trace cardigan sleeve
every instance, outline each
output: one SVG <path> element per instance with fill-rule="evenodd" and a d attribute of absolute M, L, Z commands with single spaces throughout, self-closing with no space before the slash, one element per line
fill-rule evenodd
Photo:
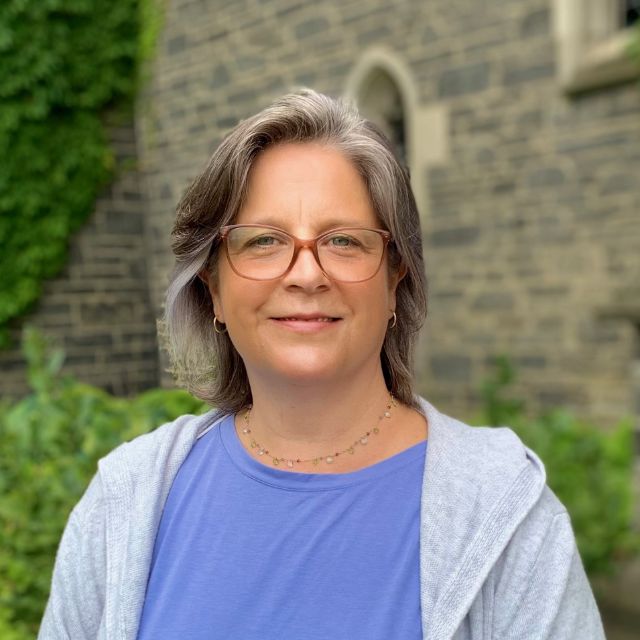
<path fill-rule="evenodd" d="M 523 522 L 506 551 L 503 567 L 496 586 L 492 638 L 503 640 L 604 640 L 605 636 L 600 616 L 576 543 L 569 515 L 564 507 L 561 511 L 551 514 L 542 508 L 530 518 L 539 522 Z M 540 528 L 540 518 L 548 520 L 545 528 Z"/>
<path fill-rule="evenodd" d="M 71 513 L 63 534 L 56 556 L 50 594 L 40 628 L 38 640 L 93 640 L 97 638 L 104 607 L 106 587 L 106 547 L 104 502 L 100 479 L 96 474 L 83 496 Z"/>

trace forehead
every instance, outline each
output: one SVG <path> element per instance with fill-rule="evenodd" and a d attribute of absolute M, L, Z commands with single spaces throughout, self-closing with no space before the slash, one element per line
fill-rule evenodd
<path fill-rule="evenodd" d="M 268 148 L 257 157 L 249 175 L 246 199 L 236 219 L 237 224 L 269 224 L 282 227 L 293 232 L 317 232 L 336 226 L 379 226 L 365 182 L 355 166 L 344 154 L 335 148 L 315 143 L 288 143 Z"/>

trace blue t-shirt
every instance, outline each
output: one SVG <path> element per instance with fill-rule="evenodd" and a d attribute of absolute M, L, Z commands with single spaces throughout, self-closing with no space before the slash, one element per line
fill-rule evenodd
<path fill-rule="evenodd" d="M 422 476 L 427 445 L 425 441 L 379 463 L 351 473 L 314 474 L 285 471 L 257 462 L 246 452 L 237 435 L 232 415 L 199 439 L 180 468 L 167 499 L 155 543 L 146 597 L 138 636 L 139 640 L 163 639 L 202 640 L 215 638 L 241 640 L 297 639 L 314 640 L 409 640 L 422 638 L 419 573 L 419 522 Z"/>

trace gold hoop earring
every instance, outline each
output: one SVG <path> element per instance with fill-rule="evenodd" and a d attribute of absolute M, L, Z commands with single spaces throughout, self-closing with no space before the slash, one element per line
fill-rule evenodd
<path fill-rule="evenodd" d="M 393 313 L 393 318 L 392 316 L 393 321 L 391 325 L 389 325 L 388 329 L 392 329 L 396 326 L 397 322 L 397 316 L 395 310 Z"/>
<path fill-rule="evenodd" d="M 218 326 L 222 326 L 222 322 L 220 324 L 216 316 L 214 315 L 213 325 L 214 327 L 214 331 L 217 333 L 222 334 L 227 333 L 227 332 L 226 325 L 223 330 L 219 330 Z"/>

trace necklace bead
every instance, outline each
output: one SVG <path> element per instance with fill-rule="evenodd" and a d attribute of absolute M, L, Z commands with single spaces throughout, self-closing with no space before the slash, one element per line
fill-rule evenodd
<path fill-rule="evenodd" d="M 351 445 L 343 450 L 334 452 L 335 454 L 307 459 L 296 458 L 294 463 L 294 458 L 287 458 L 271 455 L 271 461 L 274 467 L 279 467 L 281 462 L 285 464 L 289 468 L 293 468 L 295 464 L 300 464 L 305 462 L 309 462 L 317 466 L 322 459 L 327 464 L 333 464 L 338 456 L 345 453 L 355 454 L 357 444 L 363 446 L 368 444 L 371 434 L 377 435 L 380 433 L 379 424 L 384 418 L 391 419 L 391 408 L 397 406 L 394 396 L 391 393 L 389 400 L 384 412 L 378 417 L 378 424 L 359 438 Z M 250 404 L 244 416 L 245 424 L 241 431 L 245 435 L 251 434 L 250 423 L 250 417 L 252 406 Z M 269 451 L 263 447 L 252 437 L 249 444 L 252 449 L 258 449 L 257 454 L 260 456 L 269 455 Z"/>

